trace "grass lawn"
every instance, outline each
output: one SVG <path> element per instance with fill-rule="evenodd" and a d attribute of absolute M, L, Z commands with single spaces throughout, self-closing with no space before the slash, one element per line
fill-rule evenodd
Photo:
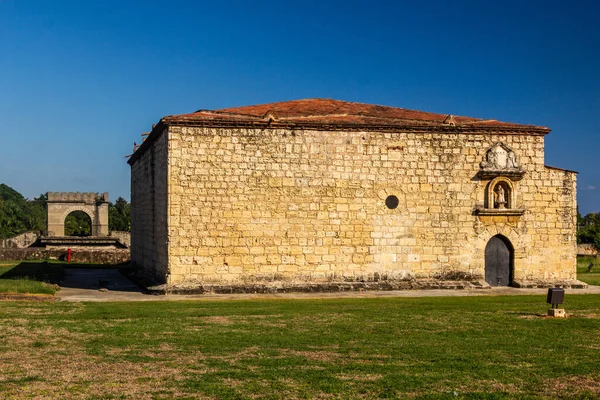
<path fill-rule="evenodd" d="M 591 256 L 589 257 L 578 257 L 577 262 L 577 273 L 578 279 L 586 283 L 593 285 L 600 285 L 600 259 Z M 588 273 L 588 267 L 590 263 L 594 264 L 591 271 Z"/>
<path fill-rule="evenodd" d="M 64 268 L 62 263 L 51 263 L 39 261 L 0 261 L 0 293 L 7 294 L 21 294 L 25 293 L 32 294 L 49 294 L 53 295 L 58 289 L 57 285 L 64 276 Z"/>
<path fill-rule="evenodd" d="M 434 399 L 475 398 L 600 398 L 600 295 L 568 295 L 565 304 L 570 319 L 550 319 L 539 316 L 546 313 L 545 296 L 294 300 L 103 303 L 58 303 L 2 302 L 0 309 L 0 398 L 127 399 L 212 398 L 217 399 L 257 398 L 287 399 L 306 398 L 411 398 Z"/>

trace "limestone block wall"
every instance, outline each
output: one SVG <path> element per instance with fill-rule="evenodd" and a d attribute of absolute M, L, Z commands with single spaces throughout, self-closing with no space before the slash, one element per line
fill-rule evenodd
<path fill-rule="evenodd" d="M 505 216 L 480 216 L 474 228 L 477 234 L 474 263 L 484 265 L 484 252 L 487 241 L 496 234 L 501 234 L 510 240 L 514 248 L 514 279 L 516 283 L 536 281 L 552 282 L 576 279 L 576 214 L 576 176 L 574 172 L 546 167 L 542 164 L 524 165 L 527 172 L 522 181 L 516 182 L 517 201 L 516 208 L 522 208 L 526 211 L 521 217 Z"/>
<path fill-rule="evenodd" d="M 168 261 L 154 264 L 158 272 L 167 272 L 167 283 L 196 282 L 246 282 L 259 280 L 282 280 L 393 279 L 442 276 L 459 271 L 483 277 L 485 244 L 493 235 L 502 234 L 510 240 L 515 250 L 515 280 L 575 279 L 575 177 L 573 173 L 549 169 L 544 166 L 544 137 L 519 134 L 471 134 L 447 133 L 310 131 L 271 129 L 228 129 L 170 126 L 168 137 Z M 526 173 L 515 185 L 517 207 L 526 209 L 522 216 L 478 216 L 474 210 L 484 203 L 487 181 L 478 178 L 479 165 L 487 149 L 501 141 L 515 152 Z M 145 215 L 142 237 L 149 238 L 151 205 L 146 204 L 135 219 Z M 151 157 L 147 152 L 134 165 L 132 175 L 138 176 Z M 167 134 L 163 134 L 152 150 L 163 157 Z M 141 244 L 134 222 L 132 256 Z M 392 195 L 398 198 L 398 208 L 389 209 L 385 200 Z M 134 209 L 138 208 L 136 188 L 132 186 Z"/>
<path fill-rule="evenodd" d="M 131 263 L 143 269 L 144 273 L 158 282 L 165 282 L 168 271 L 167 244 L 167 167 L 168 133 L 166 129 L 153 144 L 151 148 L 147 151 L 132 165 L 131 178 L 131 202 L 132 206 L 131 225 Z"/>
<path fill-rule="evenodd" d="M 95 236 L 109 236 L 109 207 L 108 203 L 102 203 L 96 205 L 95 210 L 95 215 L 94 213 L 96 223 L 95 227 L 95 231 L 91 232 Z"/>

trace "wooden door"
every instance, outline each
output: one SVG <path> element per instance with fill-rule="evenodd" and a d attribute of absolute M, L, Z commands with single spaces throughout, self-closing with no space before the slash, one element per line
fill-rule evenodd
<path fill-rule="evenodd" d="M 508 286 L 512 284 L 512 250 L 508 241 L 498 236 L 494 236 L 489 241 L 485 250 L 485 281 L 492 286 Z"/>

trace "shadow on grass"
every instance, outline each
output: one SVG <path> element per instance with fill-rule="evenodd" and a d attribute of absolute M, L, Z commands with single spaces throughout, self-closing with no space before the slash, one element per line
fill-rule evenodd
<path fill-rule="evenodd" d="M 37 281 L 53 284 L 57 284 L 65 277 L 65 270 L 63 265 L 45 262 L 22 262 L 13 267 L 4 268 L 0 269 L 0 279 L 4 279 L 17 280 L 21 279 Z"/>
<path fill-rule="evenodd" d="M 23 261 L 13 266 L 0 266 L 0 293 L 10 292 L 21 293 L 53 293 L 58 289 L 59 285 L 64 288 L 99 290 L 103 288 L 112 291 L 133 292 L 142 292 L 146 289 L 139 286 L 126 277 L 131 274 L 131 268 L 129 263 L 110 265 L 86 264 L 46 261 Z M 46 284 L 53 286 L 52 290 L 48 289 Z"/>

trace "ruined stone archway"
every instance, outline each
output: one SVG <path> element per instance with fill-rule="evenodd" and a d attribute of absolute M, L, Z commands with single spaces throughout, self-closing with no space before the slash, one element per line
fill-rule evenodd
<path fill-rule="evenodd" d="M 72 211 L 81 211 L 85 213 L 90 217 L 92 225 L 92 236 L 108 236 L 109 232 L 108 221 L 108 193 L 98 194 L 100 193 L 48 192 L 47 209 L 47 219 L 48 223 L 47 230 L 47 235 L 51 237 L 61 237 L 65 235 L 64 228 L 65 219 Z"/>

